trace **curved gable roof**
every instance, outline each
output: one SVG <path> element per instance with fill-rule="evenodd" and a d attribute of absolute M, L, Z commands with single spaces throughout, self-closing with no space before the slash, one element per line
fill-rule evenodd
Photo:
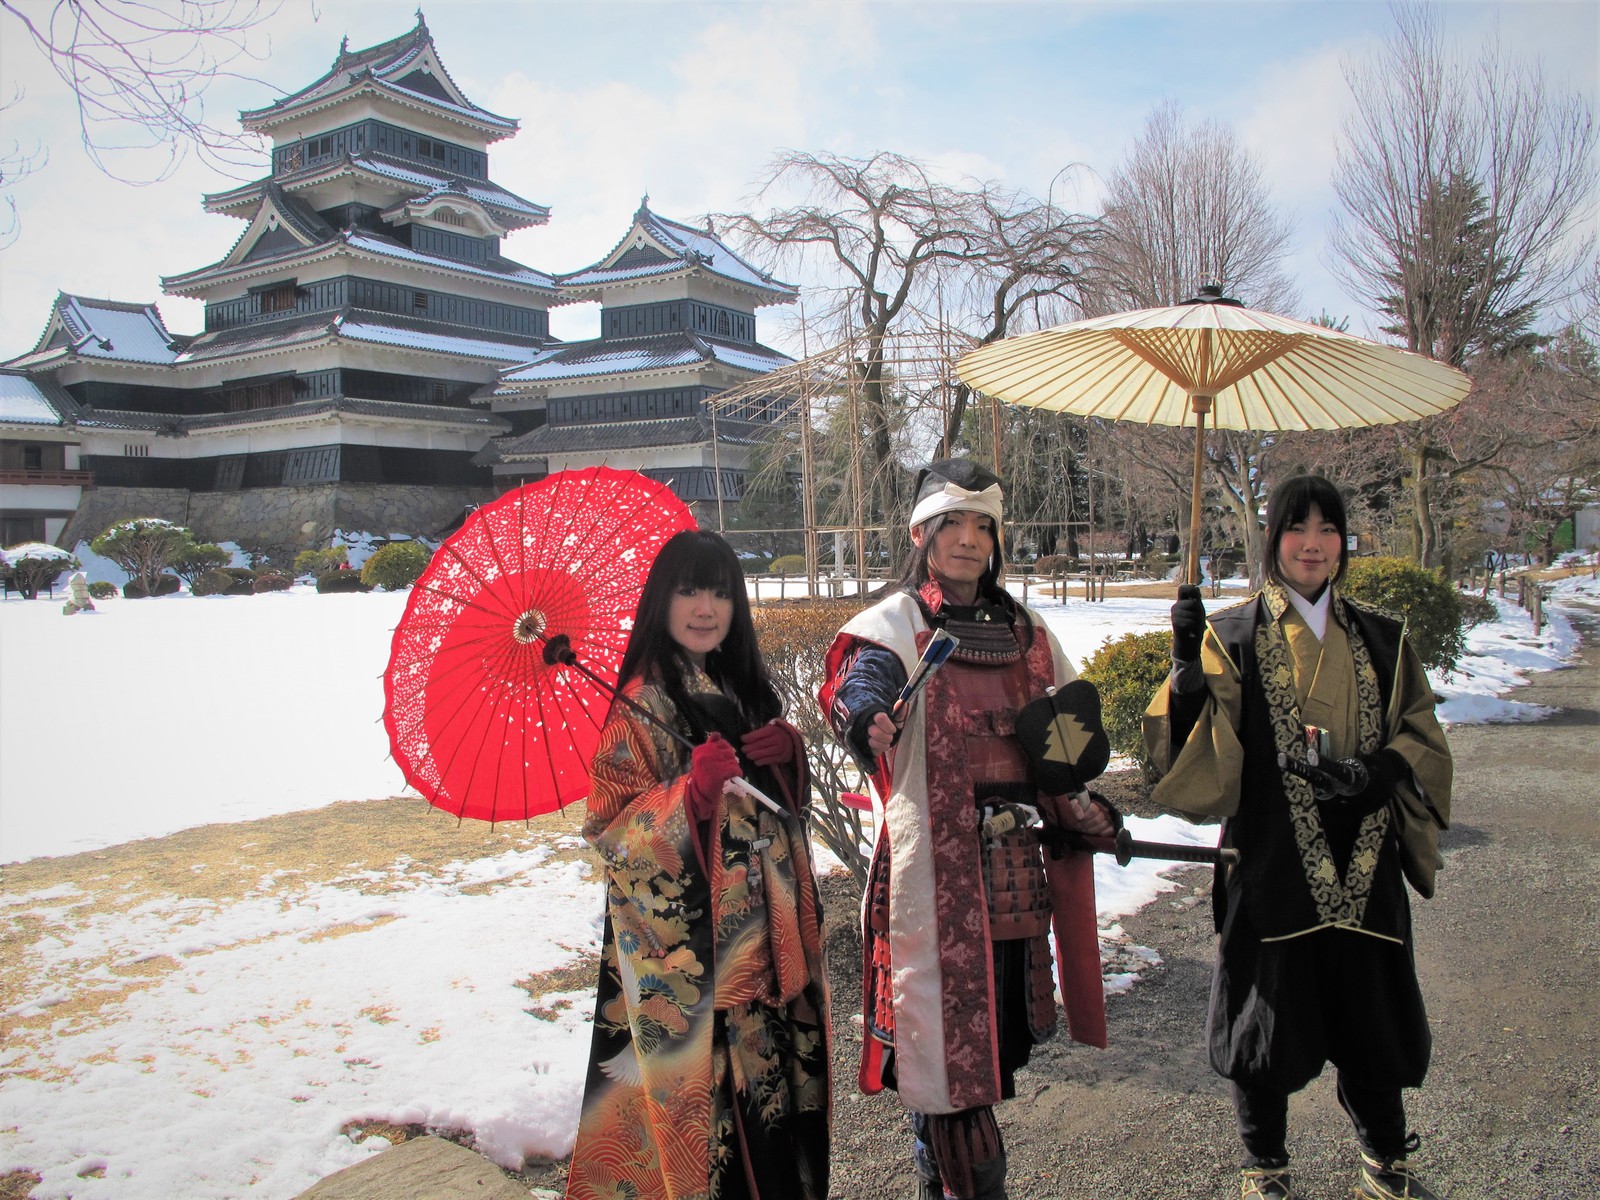
<path fill-rule="evenodd" d="M 347 36 L 331 68 L 313 83 L 260 109 L 241 111 L 241 124 L 248 130 L 266 129 L 295 114 L 365 90 L 391 93 L 479 125 L 494 138 L 508 136 L 518 130 L 518 122 L 482 109 L 467 98 L 444 67 L 420 10 L 416 26 L 401 36 L 361 50 L 350 51 Z"/>
<path fill-rule="evenodd" d="M 587 294 L 580 298 L 598 298 L 607 285 L 694 271 L 707 272 L 758 294 L 761 303 L 786 303 L 798 297 L 798 289 L 767 274 L 740 257 L 711 232 L 664 218 L 650 210 L 646 196 L 635 214 L 629 231 L 602 260 L 591 266 L 556 278 L 559 287 Z"/>

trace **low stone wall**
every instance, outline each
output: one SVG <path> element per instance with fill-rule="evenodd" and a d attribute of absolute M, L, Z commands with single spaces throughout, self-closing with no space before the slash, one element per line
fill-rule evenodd
<path fill-rule="evenodd" d="M 189 492 L 184 489 L 106 487 L 85 489 L 76 511 L 63 528 L 56 544 L 70 550 L 80 542 L 90 542 L 116 523 L 137 518 L 159 518 L 183 525 L 187 521 Z"/>
<path fill-rule="evenodd" d="M 60 544 L 68 548 L 98 536 L 114 523 L 137 517 L 159 517 L 188 527 L 200 541 L 232 543 L 276 558 L 329 545 L 335 529 L 434 538 L 454 529 L 466 506 L 484 503 L 496 495 L 494 487 L 358 484 L 343 483 L 196 493 L 181 489 L 101 488 L 87 490 L 77 512 L 64 528 Z"/>

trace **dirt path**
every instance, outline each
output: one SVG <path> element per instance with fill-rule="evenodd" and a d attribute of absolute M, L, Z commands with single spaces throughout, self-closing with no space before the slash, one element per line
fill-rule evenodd
<path fill-rule="evenodd" d="M 1600 614 L 1577 614 L 1586 635 L 1581 666 L 1537 676 L 1516 698 L 1563 710 L 1535 726 L 1461 726 L 1450 734 L 1457 772 L 1454 828 L 1445 836 L 1446 864 L 1435 900 L 1415 903 L 1419 968 L 1436 1038 L 1428 1085 L 1407 1097 L 1411 1125 L 1424 1139 L 1416 1160 L 1441 1195 L 1461 1200 L 1495 1197 L 1588 1200 L 1600 1195 L 1600 834 L 1595 785 L 1600 758 Z M 1019 1080 L 1019 1099 L 1000 1110 L 1011 1161 L 1012 1200 L 1089 1197 L 1207 1200 L 1237 1195 L 1237 1144 L 1226 1089 L 1205 1063 L 1202 1040 L 1213 947 L 1206 871 L 1195 871 L 1189 900 L 1165 898 L 1123 924 L 1134 941 L 1158 951 L 1163 961 L 1128 994 L 1109 1000 L 1110 1050 L 1099 1052 L 1056 1041 L 1045 1046 Z M 903 1121 L 893 1100 L 852 1096 L 853 1059 L 847 1053 L 840 1064 L 834 1195 L 848 1198 L 913 1196 Z M 1291 1148 L 1298 1183 L 1313 1200 L 1348 1196 L 1354 1174 L 1355 1146 L 1328 1074 L 1291 1102 Z M 836 966 L 836 1004 L 847 1013 L 853 988 Z"/>

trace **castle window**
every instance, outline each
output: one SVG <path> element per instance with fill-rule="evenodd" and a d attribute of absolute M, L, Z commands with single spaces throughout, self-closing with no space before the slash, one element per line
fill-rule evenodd
<path fill-rule="evenodd" d="M 716 332 L 721 335 L 730 335 L 730 321 L 728 313 L 720 310 L 717 314 L 717 319 Z"/>
<path fill-rule="evenodd" d="M 426 315 L 428 308 L 428 293 L 424 291 L 414 291 L 412 295 L 412 310 L 414 314 L 422 315 Z"/>
<path fill-rule="evenodd" d="M 293 280 L 260 291 L 260 309 L 261 313 L 289 312 L 295 309 L 296 288 Z"/>
<path fill-rule="evenodd" d="M 458 227 L 465 227 L 467 223 L 464 214 L 450 208 L 441 208 L 434 215 L 436 220 L 442 223 Z"/>
<path fill-rule="evenodd" d="M 124 457 L 149 457 L 150 453 L 150 448 L 148 444 L 124 444 Z"/>
<path fill-rule="evenodd" d="M 445 144 L 425 138 L 417 138 L 417 153 L 418 157 L 430 159 L 443 164 L 447 158 Z"/>

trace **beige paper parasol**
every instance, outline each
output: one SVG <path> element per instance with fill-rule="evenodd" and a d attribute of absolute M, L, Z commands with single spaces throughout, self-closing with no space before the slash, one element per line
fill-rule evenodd
<path fill-rule="evenodd" d="M 1187 580 L 1198 583 L 1198 547 L 1204 435 L 1208 413 L 1213 427 L 1262 432 L 1346 428 L 1403 422 L 1437 414 L 1459 403 L 1471 388 L 1464 373 L 1422 356 L 1313 324 L 1243 307 L 1214 288 L 1202 288 L 1200 296 L 1183 304 L 1097 317 L 1003 340 L 967 354 L 956 364 L 959 377 L 975 390 L 1008 403 L 1107 419 L 1171 426 L 1196 426 Z"/>

